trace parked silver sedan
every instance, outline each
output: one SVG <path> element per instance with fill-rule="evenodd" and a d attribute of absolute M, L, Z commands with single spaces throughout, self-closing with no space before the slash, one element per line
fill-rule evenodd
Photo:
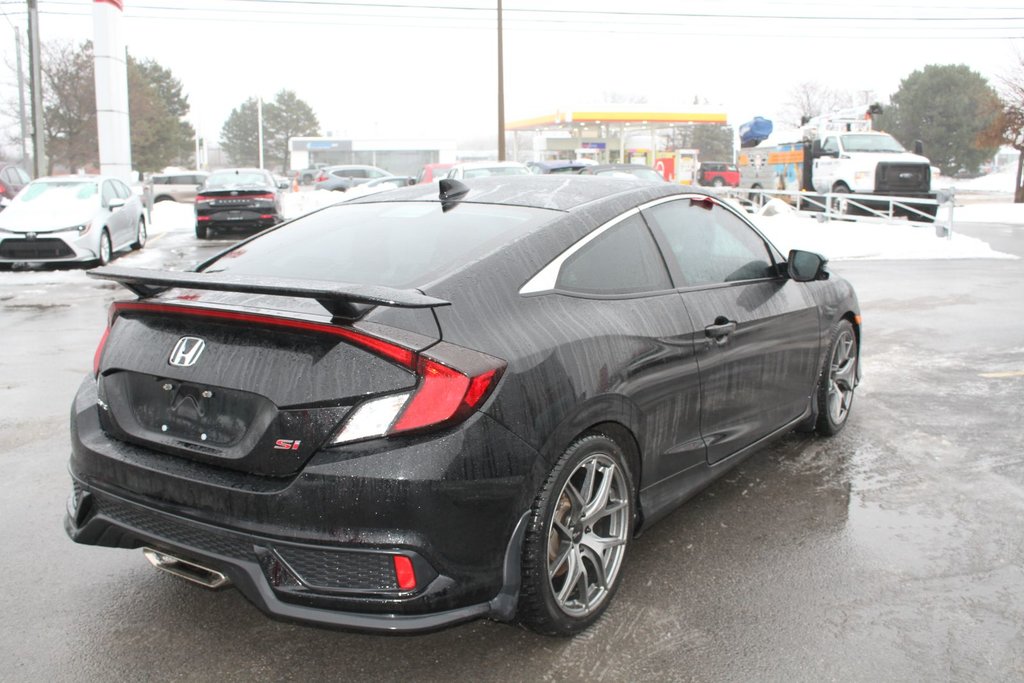
<path fill-rule="evenodd" d="M 0 215 L 0 268 L 9 268 L 16 262 L 83 262 L 108 263 L 117 251 L 126 248 L 137 249 L 144 246 L 147 236 L 144 208 L 140 200 L 125 183 L 115 178 L 98 175 L 48 177 L 35 180 L 16 196 Z"/>

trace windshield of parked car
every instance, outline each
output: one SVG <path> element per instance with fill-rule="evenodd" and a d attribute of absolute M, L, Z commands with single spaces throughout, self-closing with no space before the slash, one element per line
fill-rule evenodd
<path fill-rule="evenodd" d="M 901 144 L 889 135 L 850 134 L 841 136 L 844 151 L 849 152 L 890 152 L 901 153 L 906 151 Z"/>
<path fill-rule="evenodd" d="M 364 204 L 338 204 L 300 218 L 229 251 L 205 268 L 205 272 L 225 272 L 240 275 L 323 280 L 357 284 L 373 284 L 400 288 L 419 287 L 535 229 L 564 214 L 553 210 L 515 206 L 463 203 L 447 211 L 437 202 L 377 202 Z"/>
<path fill-rule="evenodd" d="M 264 185 L 269 182 L 264 174 L 256 172 L 240 172 L 228 171 L 213 173 L 207 179 L 204 185 L 208 188 L 225 187 L 245 185 Z"/>
<path fill-rule="evenodd" d="M 523 175 L 530 174 L 530 170 L 526 167 L 512 166 L 495 166 L 497 167 L 475 168 L 465 169 L 464 174 L 464 178 L 473 178 L 494 176 L 517 175 Z"/>
<path fill-rule="evenodd" d="M 89 203 L 98 195 L 98 184 L 94 181 L 69 180 L 63 181 L 32 182 L 12 201 L 21 204 L 34 203 L 40 205 L 65 205 L 73 203 Z"/>

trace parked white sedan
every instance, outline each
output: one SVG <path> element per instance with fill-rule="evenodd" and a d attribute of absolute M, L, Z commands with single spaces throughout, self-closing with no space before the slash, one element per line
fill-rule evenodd
<path fill-rule="evenodd" d="M 27 185 L 0 214 L 0 269 L 18 262 L 93 262 L 106 265 L 118 250 L 127 248 L 138 249 L 145 245 L 147 235 L 144 208 L 140 200 L 125 183 L 115 178 L 97 175 L 48 177 L 36 180 Z"/>

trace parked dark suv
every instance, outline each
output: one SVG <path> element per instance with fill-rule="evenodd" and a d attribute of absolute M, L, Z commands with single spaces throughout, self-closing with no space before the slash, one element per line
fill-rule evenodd
<path fill-rule="evenodd" d="M 722 162 L 701 162 L 699 168 L 697 181 L 700 186 L 711 186 L 720 187 L 725 186 L 734 187 L 738 187 L 740 182 L 740 177 L 738 169 L 736 165 L 732 163 Z"/>

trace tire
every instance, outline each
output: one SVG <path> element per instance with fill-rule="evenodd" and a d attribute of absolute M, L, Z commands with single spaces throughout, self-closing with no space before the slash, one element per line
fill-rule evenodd
<path fill-rule="evenodd" d="M 848 320 L 842 319 L 833 328 L 828 353 L 819 378 L 817 393 L 817 402 L 818 416 L 815 429 L 820 435 L 829 436 L 837 434 L 843 429 L 848 419 L 854 397 L 859 359 L 857 338 L 852 324 Z"/>
<path fill-rule="evenodd" d="M 197 223 L 195 229 L 196 237 L 199 239 L 207 239 L 208 235 L 208 228 L 205 224 Z"/>
<path fill-rule="evenodd" d="M 522 582 L 517 615 L 518 622 L 541 634 L 571 636 L 583 631 L 599 619 L 611 601 L 621 581 L 623 563 L 633 531 L 635 505 L 633 484 L 622 449 L 610 438 L 602 434 L 592 434 L 578 439 L 565 451 L 551 470 L 534 502 L 524 541 L 522 565 Z"/>
<path fill-rule="evenodd" d="M 144 216 L 140 216 L 139 219 L 137 231 L 137 236 L 135 242 L 130 246 L 134 250 L 138 250 L 143 248 L 147 241 L 148 237 L 146 221 Z"/>
<path fill-rule="evenodd" d="M 720 177 L 716 177 L 711 181 L 711 186 L 716 187 L 723 187 L 725 184 L 725 180 Z"/>
<path fill-rule="evenodd" d="M 852 211 L 847 199 L 839 197 L 832 197 L 832 214 L 843 216 L 851 215 Z M 831 190 L 833 195 L 850 193 L 850 189 L 845 183 L 839 182 Z"/>
<path fill-rule="evenodd" d="M 103 266 L 109 264 L 112 259 L 113 255 L 111 240 L 108 232 L 105 228 L 101 231 L 97 262 L 99 266 Z"/>

